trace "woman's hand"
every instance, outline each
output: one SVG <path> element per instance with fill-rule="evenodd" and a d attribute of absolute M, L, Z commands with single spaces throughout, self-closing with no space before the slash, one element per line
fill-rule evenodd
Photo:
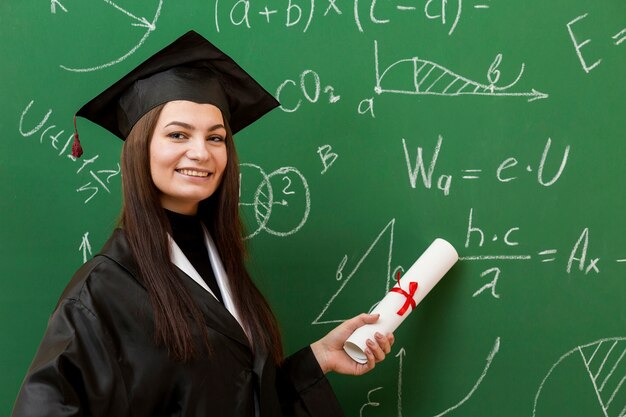
<path fill-rule="evenodd" d="M 373 369 L 376 363 L 384 360 L 385 356 L 389 353 L 394 342 L 394 336 L 390 333 L 386 335 L 376 333 L 374 340 L 368 340 L 365 352 L 367 359 L 367 363 L 363 364 L 359 364 L 347 355 L 343 349 L 343 346 L 348 337 L 358 328 L 366 324 L 373 324 L 379 319 L 378 313 L 373 315 L 365 313 L 344 322 L 331 331 L 326 336 L 310 345 L 314 354 L 322 370 L 326 373 L 332 371 L 343 374 L 357 375 L 361 375 Z"/>

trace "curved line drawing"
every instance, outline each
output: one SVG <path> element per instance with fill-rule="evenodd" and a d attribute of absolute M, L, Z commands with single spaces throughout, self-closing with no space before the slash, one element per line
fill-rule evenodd
<path fill-rule="evenodd" d="M 462 13 L 462 0 L 458 0 L 458 6 L 456 16 L 454 21 L 448 33 L 449 36 L 452 35 L 458 24 Z"/>
<path fill-rule="evenodd" d="M 519 74 L 515 80 L 509 85 L 498 87 L 492 84 L 479 83 L 449 70 L 441 65 L 434 62 L 416 57 L 406 58 L 397 61 L 386 67 L 382 73 L 380 72 L 378 43 L 375 39 L 374 44 L 375 68 L 376 84 L 373 90 L 379 95 L 385 93 L 417 95 L 457 96 L 466 95 L 489 96 L 528 97 L 529 102 L 549 97 L 549 95 L 533 89 L 529 92 L 509 92 L 508 90 L 520 80 L 525 68 L 523 62 Z M 381 84 L 388 71 L 398 65 L 412 63 L 406 73 L 411 80 L 414 88 L 402 90 L 398 89 L 384 89 Z"/>
<path fill-rule="evenodd" d="M 70 67 L 60 64 L 59 67 L 67 71 L 83 73 L 84 72 L 92 72 L 113 66 L 123 61 L 138 50 L 144 43 L 149 36 L 156 28 L 156 23 L 160 15 L 162 6 L 164 0 L 160 0 L 154 17 L 152 21 L 146 25 L 145 19 L 138 19 L 132 15 L 132 17 L 143 22 L 142 24 L 133 24 L 133 26 L 146 26 L 147 30 L 137 45 L 125 54 L 117 59 L 101 65 L 87 68 L 76 68 Z M 119 9 L 118 7 L 106 0 L 104 1 Z M 125 12 L 123 13 L 127 14 L 129 13 Z"/>
<path fill-rule="evenodd" d="M 433 417 L 439 417 L 443 416 L 456 409 L 469 400 L 482 382 L 486 375 L 496 354 L 498 353 L 500 346 L 500 337 L 497 337 L 495 341 L 494 345 L 488 356 L 486 360 L 486 364 L 480 376 L 472 388 L 464 398 L 455 405 L 438 414 Z"/>
<path fill-rule="evenodd" d="M 626 337 L 612 337 L 598 340 L 594 342 L 583 345 L 577 346 L 561 356 L 552 366 L 542 381 L 535 396 L 532 416 L 535 417 L 538 401 L 544 386 L 554 370 L 567 358 L 571 355 L 577 352 L 579 353 L 591 380 L 599 403 L 605 416 L 609 417 L 608 408 L 615 397 L 626 380 L 626 375 L 622 376 L 621 380 L 610 394 L 603 396 L 602 392 L 605 387 L 606 383 L 614 373 L 620 363 L 626 355 L 626 348 L 625 346 L 621 354 L 609 372 L 604 378 L 604 382 L 598 388 L 598 379 L 606 363 L 609 356 L 619 342 L 626 342 Z M 606 355 L 595 375 L 591 370 L 590 365 L 602 345 L 607 342 L 614 342 Z M 596 348 L 588 358 L 582 350 L 594 346 Z M 624 417 L 626 414 L 626 404 L 623 409 L 614 416 L 616 417 Z"/>
<path fill-rule="evenodd" d="M 283 167 L 271 173 L 267 178 L 271 178 L 277 175 L 284 175 L 288 173 L 294 173 L 299 176 L 302 182 L 305 193 L 305 212 L 301 220 L 297 226 L 289 231 L 285 232 L 279 232 L 272 229 L 270 227 L 264 226 L 264 230 L 269 233 L 273 235 L 281 237 L 285 237 L 296 233 L 303 227 L 307 220 L 310 213 L 311 206 L 310 197 L 310 192 L 308 184 L 305 177 L 294 167 Z M 269 213 L 268 218 L 269 220 Z"/>
<path fill-rule="evenodd" d="M 273 190 L 268 176 L 262 168 L 257 165 L 249 163 L 241 163 L 239 167 L 250 167 L 258 170 L 262 177 L 261 183 L 257 188 L 254 197 L 254 203 L 238 203 L 241 205 L 254 205 L 255 219 L 257 220 L 258 228 L 253 232 L 244 237 L 244 241 L 254 237 L 264 230 L 265 226 L 271 215 L 272 204 L 273 200 Z M 266 217 L 259 223 L 259 206 L 261 206 L 267 210 Z M 261 196 L 265 197 L 269 203 L 267 207 L 262 203 Z M 265 184 L 267 188 L 267 194 L 263 193 L 263 187 Z"/>
<path fill-rule="evenodd" d="M 523 62 L 521 65 L 520 71 L 515 79 L 509 84 L 502 87 L 497 87 L 494 85 L 490 85 L 491 89 L 497 91 L 503 91 L 512 87 L 518 83 L 522 76 L 524 72 L 525 68 L 525 64 Z"/>

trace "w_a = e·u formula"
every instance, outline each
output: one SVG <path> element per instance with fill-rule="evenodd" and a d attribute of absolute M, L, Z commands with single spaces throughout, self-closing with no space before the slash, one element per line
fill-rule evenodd
<path fill-rule="evenodd" d="M 403 153 L 407 169 L 409 187 L 416 189 L 420 180 L 425 189 L 431 190 L 434 186 L 446 196 L 450 195 L 456 177 L 465 182 L 474 182 L 483 180 L 494 180 L 500 183 L 509 183 L 519 179 L 521 175 L 534 175 L 538 184 L 545 187 L 549 187 L 555 184 L 562 176 L 566 168 L 571 149 L 570 145 L 561 146 L 557 149 L 553 149 L 552 139 L 548 137 L 542 150 L 537 149 L 537 158 L 533 161 L 527 161 L 523 163 L 516 156 L 505 156 L 486 167 L 477 165 L 468 160 L 468 165 L 457 169 L 457 174 L 449 172 L 438 174 L 437 165 L 444 141 L 443 136 L 439 135 L 436 143 L 428 158 L 424 157 L 426 153 L 425 147 L 412 145 L 413 141 L 402 138 L 401 140 Z M 549 158 L 558 161 L 558 168 L 552 172 L 546 172 L 546 163 Z"/>

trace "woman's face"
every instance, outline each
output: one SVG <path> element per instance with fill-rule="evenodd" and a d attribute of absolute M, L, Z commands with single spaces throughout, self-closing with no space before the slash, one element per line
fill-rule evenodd
<path fill-rule="evenodd" d="M 161 193 L 160 197 L 162 206 L 169 210 L 184 214 L 196 214 L 199 202 L 211 196 L 219 186 L 227 163 L 226 132 L 221 111 L 215 106 L 208 104 L 200 104 L 188 101 L 173 101 L 167 103 L 162 110 L 154 131 L 150 144 L 150 167 L 152 180 Z"/>

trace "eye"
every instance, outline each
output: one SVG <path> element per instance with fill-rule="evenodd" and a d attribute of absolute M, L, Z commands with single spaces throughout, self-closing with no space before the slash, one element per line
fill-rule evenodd
<path fill-rule="evenodd" d="M 174 132 L 167 134 L 167 137 L 178 140 L 184 139 L 187 137 L 184 133 L 178 132 Z"/>
<path fill-rule="evenodd" d="M 212 142 L 224 142 L 225 140 L 225 138 L 219 135 L 214 135 L 207 137 L 207 141 Z"/>

